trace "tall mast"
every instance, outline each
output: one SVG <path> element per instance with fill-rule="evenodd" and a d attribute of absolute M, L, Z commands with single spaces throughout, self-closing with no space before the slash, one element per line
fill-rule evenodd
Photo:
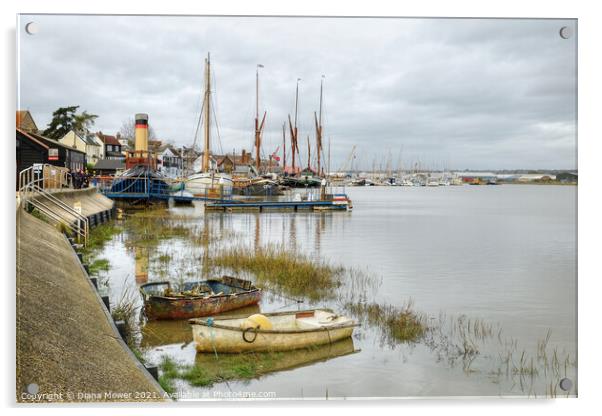
<path fill-rule="evenodd" d="M 297 78 L 296 91 L 295 108 L 294 125 L 295 133 L 297 129 L 297 124 L 298 106 L 298 100 L 299 84 L 300 78 Z"/>
<path fill-rule="evenodd" d="M 325 77 L 326 76 L 322 75 L 320 89 L 319 115 L 319 118 L 314 111 L 314 113 L 316 128 L 316 137 L 317 159 L 317 174 L 321 176 L 321 162 L 322 140 L 322 119 L 323 97 L 323 82 Z"/>
<path fill-rule="evenodd" d="M 256 73 L 256 106 L 255 129 L 255 138 L 256 160 L 256 168 L 259 173 L 261 161 L 260 157 L 261 137 L 261 133 L 265 120 L 265 113 L 261 125 L 259 123 L 259 68 L 263 68 L 263 64 L 257 64 Z"/>
<path fill-rule="evenodd" d="M 307 169 L 309 170 L 311 169 L 310 165 L 311 159 L 310 139 L 309 135 L 307 136 L 308 154 L 308 160 Z"/>
<path fill-rule="evenodd" d="M 210 61 L 210 55 L 209 52 L 206 61 L 206 71 L 205 107 L 205 148 L 204 150 L 202 168 L 203 172 L 207 172 L 209 169 L 210 136 L 210 106 L 211 102 Z"/>
<path fill-rule="evenodd" d="M 321 170 L 321 161 L 320 157 L 321 141 L 321 126 L 317 123 L 319 123 L 315 112 L 314 113 L 316 125 L 316 138 L 317 160 L 317 174 L 319 177 Z"/>
<path fill-rule="evenodd" d="M 323 81 L 325 77 L 323 74 L 321 79 L 320 96 L 319 115 L 319 123 L 321 127 L 322 125 L 322 111 L 323 93 Z"/>
<path fill-rule="evenodd" d="M 294 175 L 295 173 L 295 157 L 296 151 L 295 134 L 295 130 L 293 127 L 291 120 L 290 113 L 288 116 L 289 126 L 291 137 L 291 143 L 292 163 L 292 171 Z"/>
<path fill-rule="evenodd" d="M 294 142 L 293 147 L 294 145 L 293 152 L 293 171 L 295 167 L 294 164 L 295 157 L 295 153 L 298 153 L 298 130 L 297 125 L 298 107 L 299 85 L 300 80 L 301 82 L 301 78 L 297 78 L 296 89 L 295 109 L 294 124 Z"/>
<path fill-rule="evenodd" d="M 286 126 L 284 122 L 283 125 L 283 174 L 286 170 L 286 135 L 285 130 Z"/>

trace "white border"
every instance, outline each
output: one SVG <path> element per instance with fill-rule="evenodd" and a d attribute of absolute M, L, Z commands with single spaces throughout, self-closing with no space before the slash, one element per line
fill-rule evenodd
<path fill-rule="evenodd" d="M 15 16 L 17 12 L 137 14 L 236 14 L 293 15 L 335 15 L 485 17 L 550 17 L 579 19 L 579 252 L 579 399 L 539 400 L 446 399 L 436 400 L 408 400 L 379 403 L 374 401 L 346 403 L 304 402 L 301 408 L 301 402 L 201 403 L 196 405 L 211 411 L 245 413 L 304 413 L 325 410 L 332 411 L 334 406 L 345 412 L 366 412 L 367 407 L 381 407 L 380 411 L 417 411 L 430 413 L 496 415 L 524 411 L 549 415 L 587 412 L 595 408 L 601 371 L 598 351 L 600 347 L 599 300 L 602 293 L 600 282 L 601 276 L 596 258 L 600 256 L 600 178 L 596 175 L 601 152 L 600 145 L 601 91 L 599 78 L 602 71 L 600 60 L 601 16 L 594 7 L 595 2 L 545 1 L 508 0 L 502 1 L 477 1 L 471 0 L 403 2 L 395 3 L 380 0 L 344 1 L 306 0 L 293 2 L 272 0 L 197 2 L 174 0 L 165 2 L 106 0 L 90 3 L 81 1 L 53 0 L 23 0 L 10 3 L 2 2 L 3 56 L 2 139 L 4 178 L 7 182 L 1 229 L 5 231 L 4 248 L 0 250 L 5 271 L 2 275 L 4 300 L 3 304 L 5 336 L 2 348 L 4 362 L 0 388 L 5 406 L 12 406 L 14 395 L 14 263 L 14 195 L 10 178 L 14 175 L 13 130 L 15 103 Z M 50 407 L 39 410 L 49 414 L 80 414 L 78 409 Z M 113 408 L 87 406 L 86 412 L 105 415 Z M 166 410 L 145 407 L 138 413 L 163 415 Z M 191 412 L 190 404 L 182 404 L 170 411 Z M 129 405 L 128 413 L 141 405 Z"/>

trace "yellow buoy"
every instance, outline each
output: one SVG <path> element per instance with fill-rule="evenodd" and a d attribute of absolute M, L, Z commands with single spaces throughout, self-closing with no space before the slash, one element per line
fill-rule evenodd
<path fill-rule="evenodd" d="M 249 328 L 267 330 L 272 330 L 272 324 L 270 320 L 265 316 L 261 314 L 256 314 L 249 316 L 246 320 L 242 322 L 241 327 L 244 330 Z"/>

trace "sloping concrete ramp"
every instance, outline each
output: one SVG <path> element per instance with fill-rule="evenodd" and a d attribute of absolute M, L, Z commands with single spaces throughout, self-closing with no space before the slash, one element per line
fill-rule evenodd
<path fill-rule="evenodd" d="M 129 350 L 110 322 L 100 300 L 67 239 L 52 226 L 18 209 L 17 214 L 17 261 L 16 384 L 17 402 L 77 401 L 165 401 L 164 392 Z"/>

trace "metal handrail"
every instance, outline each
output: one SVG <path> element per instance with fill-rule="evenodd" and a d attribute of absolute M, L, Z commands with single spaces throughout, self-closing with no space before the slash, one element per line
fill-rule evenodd
<path fill-rule="evenodd" d="M 66 211 L 82 220 L 83 221 L 87 221 L 87 217 L 79 213 L 74 209 L 50 193 L 44 190 L 36 185 L 31 185 L 30 188 L 39 193 L 58 205 Z"/>
<path fill-rule="evenodd" d="M 76 234 L 77 234 L 78 242 L 83 238 L 84 242 L 84 246 L 87 242 L 87 237 L 85 231 L 81 227 L 78 219 L 78 227 L 71 224 L 51 209 L 45 205 L 38 201 L 32 200 L 26 202 L 31 205 L 36 209 L 46 216 L 53 220 L 57 223 L 61 223 Z"/>
<path fill-rule="evenodd" d="M 89 219 L 44 189 L 44 177 L 43 170 L 45 166 L 53 166 L 44 163 L 41 167 L 39 166 L 34 170 L 32 166 L 21 171 L 19 175 L 19 188 L 20 204 L 24 208 L 30 205 L 37 209 L 54 221 L 62 223 L 78 235 L 78 242 L 83 236 L 84 245 L 87 245 L 87 239 L 89 231 Z M 72 217 L 73 218 L 67 218 L 54 210 L 35 197 L 43 197 Z M 59 174 L 59 189 L 63 188 L 63 177 L 66 176 L 66 183 L 69 187 L 68 175 Z M 77 225 L 71 224 L 74 217 Z M 42 171 L 41 175 L 36 173 Z M 38 186 L 41 182 L 42 186 Z"/>
<path fill-rule="evenodd" d="M 79 241 L 82 236 L 85 244 L 83 245 L 87 245 L 87 238 L 89 230 L 89 224 L 88 219 L 80 214 L 76 211 L 67 206 L 64 207 L 59 204 L 58 206 L 76 219 L 76 226 L 72 225 L 71 218 L 66 218 L 66 217 L 42 202 L 38 199 L 32 198 L 23 202 L 43 211 L 43 213 L 48 214 L 55 220 L 64 224 L 70 229 L 76 232 Z M 45 197 L 53 203 L 55 203 L 56 198 L 49 198 L 50 194 L 46 192 L 40 192 L 39 195 Z M 62 201 L 58 201 L 63 205 Z"/>
<path fill-rule="evenodd" d="M 64 211 L 76 219 L 78 229 L 82 229 L 80 233 L 78 230 L 78 235 L 82 235 L 84 239 L 84 245 L 87 245 L 87 238 L 89 231 L 89 222 L 88 218 L 78 212 L 53 195 L 47 192 L 35 185 L 26 186 L 28 193 L 35 193 L 37 197 L 44 197 L 56 206 Z M 59 213 L 54 211 L 49 207 L 34 197 L 25 200 L 26 203 L 30 203 L 34 206 L 41 205 L 48 210 L 61 217 Z M 62 219 L 66 225 L 70 226 L 70 222 L 69 219 L 63 216 Z M 31 202 L 35 200 L 35 204 Z"/>
<path fill-rule="evenodd" d="M 87 237 L 89 230 L 89 221 L 87 217 L 79 213 L 74 209 L 53 195 L 39 188 L 35 185 L 30 186 L 41 196 L 45 197 L 56 205 L 57 205 L 65 211 L 70 215 L 74 216 L 77 220 L 80 227 L 83 223 L 84 233 L 84 237 L 87 244 Z"/>
<path fill-rule="evenodd" d="M 26 185 L 36 182 L 43 182 L 45 178 L 44 177 L 44 168 L 57 168 L 56 166 L 48 164 L 42 164 L 37 166 L 31 166 L 23 170 L 19 174 L 19 189 L 23 188 Z M 67 172 L 60 171 L 59 180 L 59 188 L 67 187 L 71 187 L 70 178 Z"/>

